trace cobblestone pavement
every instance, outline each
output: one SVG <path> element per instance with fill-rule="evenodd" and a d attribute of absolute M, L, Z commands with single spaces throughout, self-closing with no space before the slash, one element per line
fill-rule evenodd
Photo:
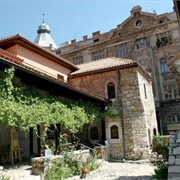
<path fill-rule="evenodd" d="M 124 162 L 103 162 L 100 167 L 99 169 L 94 172 L 92 172 L 88 175 L 87 175 L 85 179 L 88 180 L 150 180 L 152 179 L 152 175 L 154 172 L 154 167 L 150 165 L 151 164 L 147 161 L 128 161 Z M 76 180 L 80 178 L 78 177 L 74 177 L 72 178 L 68 178 L 68 180 Z"/>
<path fill-rule="evenodd" d="M 152 179 L 152 175 L 154 172 L 154 167 L 150 165 L 151 164 L 147 161 L 135 161 L 115 162 L 109 162 L 103 161 L 105 162 L 100 162 L 101 165 L 100 165 L 99 169 L 93 172 L 86 176 L 85 180 L 150 180 Z M 31 166 L 27 163 L 28 164 L 9 166 L 11 167 L 5 166 L 3 171 L 0 174 L 9 175 L 11 176 L 10 180 L 41 180 L 40 176 L 31 175 Z M 76 180 L 80 179 L 79 175 L 71 178 L 68 178 L 68 180 Z"/>
<path fill-rule="evenodd" d="M 4 170 L 0 171 L 0 177 L 4 176 L 6 177 L 10 177 L 10 180 L 40 180 L 40 176 L 31 175 L 32 169 L 31 162 L 29 161 L 23 161 L 22 165 L 21 163 L 17 163 L 13 164 L 14 165 L 8 164 L 3 166 L 3 169 Z M 0 179 L 1 180 L 1 177 Z"/>

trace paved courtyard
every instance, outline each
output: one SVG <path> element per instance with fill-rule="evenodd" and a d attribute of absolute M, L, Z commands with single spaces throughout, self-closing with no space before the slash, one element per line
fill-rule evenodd
<path fill-rule="evenodd" d="M 151 164 L 147 161 L 127 161 L 123 162 L 100 162 L 101 164 L 100 168 L 97 170 L 87 175 L 85 179 L 90 180 L 141 180 L 150 180 L 152 177 L 153 172 L 154 174 L 154 167 L 150 165 Z M 31 173 L 31 167 L 29 163 L 25 163 L 22 165 L 16 164 L 13 166 L 4 166 L 4 170 L 0 173 L 11 176 L 10 180 L 41 180 L 40 176 L 30 175 Z M 78 175 L 74 177 L 70 178 L 67 179 L 70 180 L 75 180 L 80 179 Z"/>

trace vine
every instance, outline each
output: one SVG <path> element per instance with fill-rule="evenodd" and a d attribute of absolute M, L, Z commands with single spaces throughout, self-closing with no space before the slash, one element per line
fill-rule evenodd
<path fill-rule="evenodd" d="M 100 120 L 105 117 L 106 113 L 102 112 L 99 108 L 95 107 L 93 103 L 87 102 L 81 100 L 77 101 L 72 100 L 48 95 L 48 93 L 44 94 L 34 88 L 22 85 L 15 83 L 14 79 L 14 75 L 15 69 L 12 67 L 5 70 L 6 74 L 2 73 L 0 75 L 0 124 L 7 124 L 10 126 L 19 127 L 26 132 L 28 132 L 30 128 L 34 128 L 37 132 L 37 125 L 44 124 L 46 132 L 51 125 L 60 124 L 61 129 L 68 129 L 72 133 L 76 133 L 82 129 L 85 124 L 93 123 Z"/>

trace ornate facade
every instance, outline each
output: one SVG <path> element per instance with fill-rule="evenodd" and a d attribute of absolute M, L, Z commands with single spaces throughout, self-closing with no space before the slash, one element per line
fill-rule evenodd
<path fill-rule="evenodd" d="M 98 60 L 99 59 L 103 59 L 109 57 L 118 57 L 135 60 L 145 69 L 150 73 L 153 78 L 153 91 L 156 109 L 159 131 L 162 134 L 167 134 L 171 131 L 180 130 L 180 86 L 177 82 L 173 74 L 169 69 L 167 65 L 167 62 L 176 56 L 180 50 L 180 33 L 176 13 L 174 12 L 157 15 L 156 13 L 143 12 L 141 6 L 137 6 L 132 8 L 130 16 L 115 28 L 105 33 L 101 34 L 100 31 L 92 33 L 92 37 L 83 36 L 83 40 L 78 42 L 75 39 L 70 42 L 66 42 L 59 47 L 56 51 L 57 54 L 76 64 L 80 64 Z"/>

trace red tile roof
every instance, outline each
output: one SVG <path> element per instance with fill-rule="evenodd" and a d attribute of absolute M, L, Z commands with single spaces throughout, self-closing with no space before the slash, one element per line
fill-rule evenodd
<path fill-rule="evenodd" d="M 84 74 L 97 72 L 102 71 L 115 69 L 120 68 L 125 68 L 131 66 L 136 66 L 139 64 L 136 61 L 128 59 L 125 59 L 113 57 L 108 57 L 110 58 L 107 58 L 99 60 L 86 63 L 78 65 L 79 70 L 76 71 L 71 73 L 71 76 L 81 75 Z"/>
<path fill-rule="evenodd" d="M 64 58 L 57 55 L 49 50 L 42 47 L 37 44 L 32 42 L 19 34 L 16 34 L 16 35 L 5 38 L 0 39 L 0 48 L 5 50 L 10 47 L 16 44 L 18 44 L 37 53 L 52 60 L 53 61 L 55 61 L 60 64 L 74 71 L 78 69 L 77 66 Z"/>
<path fill-rule="evenodd" d="M 0 59 L 1 59 L 8 62 L 16 65 L 24 69 L 26 69 L 34 73 L 35 74 L 41 75 L 48 78 L 49 80 L 53 80 L 58 83 L 60 84 L 58 85 L 63 85 L 63 86 L 73 90 L 73 91 L 77 91 L 81 93 L 91 97 L 107 103 L 110 102 L 109 100 L 103 97 L 90 93 L 83 89 L 77 88 L 68 83 L 64 82 L 56 77 L 53 76 L 48 73 L 49 72 L 42 71 L 38 69 L 33 66 L 27 65 L 22 62 L 24 61 L 23 59 L 18 57 L 15 55 L 8 52 L 4 50 L 0 49 Z"/>
<path fill-rule="evenodd" d="M 12 62 L 14 62 L 18 64 L 22 64 L 22 62 L 25 61 L 21 58 L 17 57 L 17 56 L 6 51 L 2 49 L 0 49 L 0 57 Z"/>

